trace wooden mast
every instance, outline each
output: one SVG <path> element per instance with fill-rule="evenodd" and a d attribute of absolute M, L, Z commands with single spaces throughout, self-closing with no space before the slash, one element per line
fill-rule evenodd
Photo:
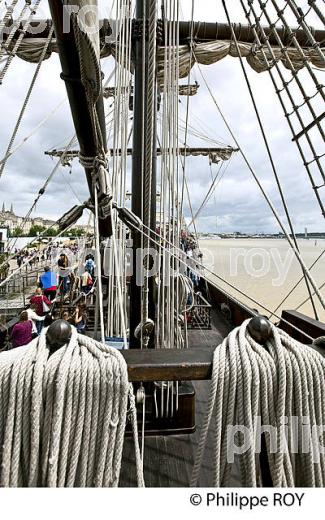
<path fill-rule="evenodd" d="M 83 156 L 90 157 L 96 157 L 98 154 L 97 144 L 93 131 L 90 112 L 84 87 L 81 82 L 81 78 L 79 57 L 75 41 L 75 37 L 70 19 L 70 31 L 65 31 L 63 25 L 63 17 L 67 15 L 64 2 L 55 0 L 49 0 L 49 5 L 55 30 L 55 36 L 59 54 L 62 70 L 61 77 L 65 82 L 68 97 L 76 133 L 80 147 L 80 152 Z M 106 135 L 105 118 L 103 96 L 101 95 L 97 101 L 96 108 L 105 147 L 106 147 Z M 107 238 L 111 233 L 111 222 L 110 217 L 103 219 L 99 219 L 99 227 L 100 235 Z M 88 185 L 92 200 L 93 200 L 92 168 L 85 168 Z"/>
<path fill-rule="evenodd" d="M 132 175 L 132 212 L 141 219 L 145 226 L 154 230 L 156 226 L 156 167 L 157 133 L 156 129 L 157 109 L 156 91 L 157 87 L 155 72 L 149 65 L 149 48 L 147 34 L 148 23 L 144 26 L 143 19 L 148 20 L 153 9 L 156 9 L 156 0 L 137 0 L 136 7 L 136 19 L 133 24 L 132 51 L 134 67 L 134 107 L 133 130 Z M 140 268 L 138 259 L 141 248 L 141 234 L 133 231 L 132 235 L 133 243 L 133 274 L 131 278 L 130 299 L 130 348 L 140 348 L 140 342 L 134 335 L 135 328 L 141 323 L 142 288 L 137 282 L 137 272 Z M 146 124 L 149 109 L 144 93 L 148 93 L 150 86 L 154 91 L 150 93 L 154 97 L 153 110 L 153 128 L 150 136 Z M 149 318 L 155 320 L 155 305 L 153 297 L 153 278 L 149 279 Z M 148 158 L 148 140 L 151 140 L 152 157 Z M 144 188 L 149 181 L 151 185 L 150 193 Z M 147 166 L 151 161 L 151 173 Z"/>

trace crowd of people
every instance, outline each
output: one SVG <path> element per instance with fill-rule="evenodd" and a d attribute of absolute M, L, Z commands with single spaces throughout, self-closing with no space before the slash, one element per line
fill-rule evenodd
<path fill-rule="evenodd" d="M 51 259 L 55 258 L 58 254 L 58 252 L 62 252 L 67 256 L 70 252 L 72 255 L 76 255 L 78 251 L 78 244 L 63 245 L 58 242 L 56 243 L 52 243 L 48 246 L 41 250 L 35 247 L 29 248 L 25 248 L 19 249 L 15 248 L 14 253 L 14 258 L 16 261 L 18 268 L 26 263 L 32 269 L 38 266 L 40 262 L 45 262 L 50 263 Z"/>
<path fill-rule="evenodd" d="M 95 276 L 95 266 L 94 257 L 91 253 L 86 256 L 82 272 L 78 278 L 72 274 L 74 269 L 73 262 L 78 252 L 78 245 L 74 244 L 67 246 L 61 246 L 58 244 L 54 244 L 41 251 L 35 249 L 15 251 L 15 256 L 18 268 L 27 263 L 31 269 L 35 266 L 39 266 L 40 261 L 48 263 L 56 264 L 55 272 L 47 265 L 39 279 L 39 285 L 43 290 L 46 297 L 51 301 L 56 297 L 58 291 L 60 295 L 65 295 L 70 291 L 73 282 L 77 282 L 77 286 L 84 294 L 88 294 L 94 284 Z"/>
<path fill-rule="evenodd" d="M 40 251 L 35 248 L 30 249 L 23 249 L 19 250 L 15 249 L 15 254 L 14 258 L 16 259 L 17 267 L 20 268 L 23 264 L 27 263 L 30 269 L 31 270 L 39 265 L 39 263 L 44 261 L 47 259 L 47 255 L 45 251 Z"/>
<path fill-rule="evenodd" d="M 180 246 L 186 255 L 188 268 L 187 269 L 187 274 L 193 282 L 194 289 L 198 288 L 200 280 L 200 276 L 197 274 L 200 270 L 200 265 L 203 256 L 198 247 L 198 244 L 193 234 L 189 233 L 182 229 L 180 240 Z"/>
<path fill-rule="evenodd" d="M 69 311 L 64 309 L 62 304 L 64 296 L 70 291 L 72 282 L 78 286 L 78 292 L 86 302 L 89 295 L 93 290 L 95 279 L 95 264 L 93 255 L 89 254 L 86 256 L 81 274 L 77 277 L 72 274 L 72 270 L 69 264 L 69 252 L 74 254 L 78 252 L 77 245 L 60 248 L 58 244 L 54 244 L 41 252 L 30 250 L 16 251 L 17 266 L 31 259 L 37 264 L 40 260 L 49 262 L 58 257 L 56 273 L 48 265 L 44 266 L 44 271 L 40 274 L 37 287 L 31 299 L 29 308 L 21 312 L 18 322 L 14 325 L 11 335 L 12 347 L 24 346 L 40 334 L 44 326 L 48 326 L 57 319 L 64 319 L 76 328 L 79 333 L 84 334 L 87 326 L 87 315 L 85 303 L 79 304 Z M 181 231 L 180 246 L 187 258 L 187 274 L 192 280 L 195 290 L 199 284 L 199 277 L 197 273 L 199 269 L 199 263 L 202 257 L 194 236 L 186 231 Z M 62 305 L 54 305 L 59 301 Z"/>
<path fill-rule="evenodd" d="M 30 298 L 30 306 L 20 314 L 19 320 L 14 326 L 11 333 L 11 340 L 13 348 L 25 345 L 40 334 L 44 326 L 48 326 L 54 321 L 58 319 L 64 319 L 77 329 L 78 333 L 85 334 L 87 323 L 87 315 L 85 303 L 79 303 L 70 311 L 64 310 L 62 303 L 62 297 L 70 290 L 71 280 L 71 276 L 68 256 L 65 251 L 60 253 L 57 262 L 57 268 L 58 274 L 53 271 L 49 265 L 44 267 L 44 271 L 40 274 L 37 286 L 34 293 Z M 95 277 L 95 266 L 94 257 L 89 253 L 85 259 L 82 272 L 78 278 L 79 288 L 79 294 L 86 299 L 94 285 Z M 51 258 L 53 251 L 48 252 Z"/>
<path fill-rule="evenodd" d="M 37 288 L 34 295 L 30 301 L 30 307 L 26 310 L 22 311 L 19 317 L 19 321 L 14 326 L 11 333 L 11 338 L 12 348 L 14 348 L 26 345 L 41 334 L 43 328 L 48 326 L 58 319 L 63 319 L 76 328 L 78 333 L 85 334 L 87 325 L 87 318 L 86 305 L 83 303 L 76 305 L 72 311 L 52 309 L 53 304 L 42 293 L 41 289 Z"/>
<path fill-rule="evenodd" d="M 182 230 L 180 236 L 180 246 L 183 251 L 188 254 L 196 250 L 198 246 L 197 242 L 194 235 L 184 230 Z"/>

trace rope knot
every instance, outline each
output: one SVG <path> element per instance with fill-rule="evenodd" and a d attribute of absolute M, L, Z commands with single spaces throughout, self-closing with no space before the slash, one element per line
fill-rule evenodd
<path fill-rule="evenodd" d="M 105 168 L 106 169 L 108 169 L 108 161 L 105 155 L 95 156 L 93 164 L 94 170 L 98 170 L 100 167 L 101 166 Z"/>

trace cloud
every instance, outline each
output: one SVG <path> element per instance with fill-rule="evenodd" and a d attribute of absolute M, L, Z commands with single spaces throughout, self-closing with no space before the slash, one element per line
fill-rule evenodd
<path fill-rule="evenodd" d="M 295 228 L 300 233 L 306 225 L 310 231 L 325 229 L 322 217 L 296 145 L 292 141 L 289 129 L 268 73 L 258 74 L 246 67 L 284 192 Z M 202 67 L 203 73 L 235 134 L 257 175 L 280 214 L 283 221 L 287 225 L 283 208 L 238 59 L 229 57 L 214 65 Z M 225 231 L 276 232 L 279 228 L 249 171 L 240 153 L 236 153 L 222 179 L 199 216 L 197 226 L 199 231 Z M 0 180 L 0 198 L 8 205 L 13 201 L 16 212 L 22 216 L 26 213 L 55 164 L 55 160 L 45 155 L 44 151 L 54 148 L 63 148 L 70 139 L 74 132 L 70 111 L 67 103 L 8 160 L 3 176 Z M 66 95 L 64 83 L 60 78 L 61 71 L 58 56 L 54 54 L 42 66 L 15 143 L 30 134 L 38 124 Z M 71 175 L 68 168 L 60 168 L 49 185 L 37 206 L 35 214 L 54 219 L 59 217 L 79 200 L 88 199 L 88 189 L 84 173 L 78 162 L 74 161 Z M 15 58 L 0 89 L 0 97 L 2 122 L 0 128 L 0 155 L 4 154 L 36 66 Z M 235 145 L 202 79 L 196 66 L 192 72 L 191 81 L 197 80 L 200 85 L 198 94 L 190 99 L 190 124 L 198 131 L 221 143 Z M 211 184 L 211 174 L 208 158 L 204 157 L 186 159 L 188 184 L 194 213 L 198 210 Z M 223 10 L 217 2 L 195 2 L 194 19 L 225 21 Z M 190 19 L 190 1 L 181 3 L 183 19 Z M 188 144 L 192 146 L 203 146 L 203 141 L 189 134 Z M 180 118 L 185 119 L 186 98 L 182 98 L 179 107 Z M 113 58 L 107 58 L 102 64 L 106 73 L 113 67 Z M 233 20 L 244 21 L 238 10 L 232 7 L 231 16 Z M 300 74 L 308 91 L 312 86 L 303 70 Z M 189 206 L 185 198 L 185 217 L 190 218 Z M 216 174 L 217 166 L 212 165 L 212 175 Z M 319 101 L 315 98 L 315 108 L 320 109 Z M 180 131 L 180 140 L 184 142 L 184 134 Z M 111 100 L 105 103 L 108 111 Z M 315 146 L 322 147 L 323 143 L 317 142 Z"/>

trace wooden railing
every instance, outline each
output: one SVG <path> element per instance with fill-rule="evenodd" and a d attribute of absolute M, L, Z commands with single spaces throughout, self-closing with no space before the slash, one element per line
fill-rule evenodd
<path fill-rule="evenodd" d="M 198 292 L 194 294 L 194 305 L 188 313 L 187 318 L 187 325 L 188 329 L 211 329 L 211 313 L 212 307 L 207 300 L 203 297 L 202 293 Z"/>
<path fill-rule="evenodd" d="M 25 300 L 26 292 L 30 287 L 36 287 L 37 282 L 38 278 L 38 272 L 31 272 L 23 273 L 18 273 L 11 278 L 4 286 L 0 287 L 0 299 L 3 300 L 8 298 L 10 300 L 11 296 L 17 295 L 17 296 L 21 295 L 22 299 Z M 25 307 L 26 302 L 24 301 L 24 305 Z"/>

